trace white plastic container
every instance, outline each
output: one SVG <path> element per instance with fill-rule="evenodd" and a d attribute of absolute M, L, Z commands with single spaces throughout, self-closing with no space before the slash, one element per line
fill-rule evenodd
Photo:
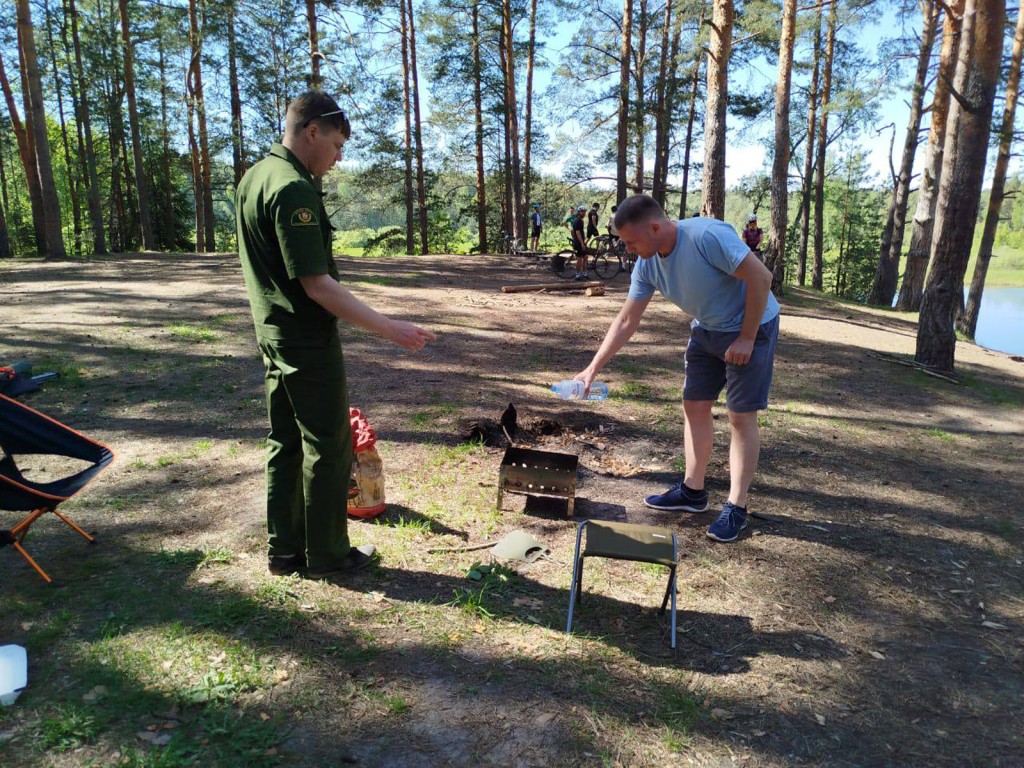
<path fill-rule="evenodd" d="M 9 706 L 13 704 L 27 684 L 27 654 L 25 648 L 14 644 L 10 645 L 0 646 L 0 706 Z"/>

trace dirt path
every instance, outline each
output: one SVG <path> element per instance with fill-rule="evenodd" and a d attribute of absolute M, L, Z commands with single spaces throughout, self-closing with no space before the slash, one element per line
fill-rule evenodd
<path fill-rule="evenodd" d="M 103 542 L 88 550 L 54 522 L 37 523 L 32 549 L 63 585 L 45 588 L 9 548 L 0 552 L 0 577 L 13 609 L 0 614 L 0 642 L 21 642 L 30 649 L 32 683 L 16 707 L 0 711 L 0 763 L 24 765 L 339 765 L 344 760 L 371 766 L 790 765 L 1024 766 L 1020 713 L 1024 691 L 1024 478 L 1024 363 L 964 343 L 957 346 L 958 386 L 876 357 L 913 354 L 914 327 L 898 316 L 792 291 L 784 306 L 772 404 L 763 417 L 763 453 L 750 507 L 768 516 L 735 546 L 714 545 L 703 535 L 711 514 L 682 518 L 645 509 L 642 498 L 676 480 L 681 462 L 681 350 L 690 331 L 680 311 L 656 299 L 633 341 L 605 372 L 614 396 L 604 403 L 569 404 L 552 398 L 546 386 L 583 368 L 621 304 L 627 280 L 613 280 L 606 296 L 501 294 L 500 285 L 548 279 L 531 263 L 495 268 L 464 256 L 340 261 L 343 280 L 377 307 L 435 329 L 440 340 L 413 356 L 357 331 L 344 334 L 351 395 L 381 436 L 390 510 L 375 522 L 353 522 L 353 538 L 378 544 L 381 566 L 341 587 L 265 576 L 262 543 L 262 375 L 235 257 L 150 254 L 114 257 L 87 264 L 8 263 L 0 265 L 1 362 L 25 358 L 64 375 L 24 401 L 117 449 L 120 461 L 67 509 Z M 665 586 L 662 569 L 591 559 L 575 637 L 563 635 L 575 524 L 560 503 L 513 495 L 500 513 L 494 506 L 501 450 L 464 444 L 471 423 L 495 419 L 513 401 L 525 428 L 517 442 L 580 455 L 577 516 L 672 526 L 682 541 L 678 656 L 668 650 L 667 624 L 655 611 Z M 426 549 L 492 541 L 519 527 L 548 543 L 553 559 L 471 581 L 466 572 L 487 553 L 428 553 Z M 708 490 L 719 504 L 727 491 L 727 423 L 720 409 Z"/>

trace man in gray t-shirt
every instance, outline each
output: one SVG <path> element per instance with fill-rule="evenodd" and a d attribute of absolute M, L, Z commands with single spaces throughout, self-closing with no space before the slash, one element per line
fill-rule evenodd
<path fill-rule="evenodd" d="M 620 204 L 613 219 L 627 250 L 641 257 L 633 271 L 627 300 L 588 367 L 575 376 L 589 387 L 596 375 L 632 336 L 656 290 L 694 318 L 685 354 L 684 400 L 686 469 L 684 479 L 666 492 L 645 497 L 645 504 L 653 509 L 699 513 L 710 508 L 704 482 L 714 437 L 712 407 L 724 386 L 731 433 L 730 460 L 730 492 L 720 514 L 708 529 L 708 537 L 721 542 L 735 541 L 747 523 L 747 493 L 758 461 L 760 441 L 757 413 L 767 407 L 778 331 L 779 306 L 770 290 L 772 275 L 726 223 L 702 217 L 670 222 L 655 199 L 637 194 Z"/>

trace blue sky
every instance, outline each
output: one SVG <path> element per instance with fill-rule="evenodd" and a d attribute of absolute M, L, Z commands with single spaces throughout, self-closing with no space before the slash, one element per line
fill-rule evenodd
<path fill-rule="evenodd" d="M 862 132 L 857 138 L 856 145 L 868 153 L 868 162 L 877 184 L 888 184 L 890 177 L 890 144 L 893 129 L 888 128 L 878 132 L 878 128 L 892 124 L 896 125 L 896 139 L 893 152 L 892 164 L 898 167 L 909 116 L 908 96 L 913 76 L 913 61 L 909 61 L 898 73 L 886 81 L 891 92 L 880 97 L 878 118 L 875 125 Z M 735 185 L 741 177 L 759 170 L 770 172 L 769 161 L 761 140 L 771 135 L 773 128 L 770 114 L 759 126 L 741 131 L 738 119 L 730 116 L 728 124 L 727 166 L 726 177 L 728 187 Z M 884 17 L 876 22 L 839 30 L 841 39 L 855 40 L 862 50 L 873 58 L 877 57 L 880 43 L 901 33 L 900 22 L 894 13 L 887 11 Z M 730 73 L 730 82 L 740 85 L 746 91 L 772 87 L 777 75 L 777 60 L 758 61 Z M 557 33 L 545 39 L 552 59 L 558 61 L 575 30 L 571 26 L 561 25 Z M 550 83 L 550 70 L 542 69 L 535 74 L 537 91 L 545 89 Z M 925 153 L 923 143 L 916 154 L 915 173 L 921 168 Z M 910 29 L 919 33 L 921 22 L 919 13 L 910 20 Z M 562 163 L 554 163 L 544 168 L 547 172 L 559 173 Z M 1022 164 L 1019 159 L 1012 159 L 1010 173 L 1021 170 Z M 614 169 L 595 169 L 595 175 L 614 175 Z M 703 146 L 699 144 L 694 147 L 695 158 L 702 158 Z M 1001 99 L 996 106 L 998 120 L 1002 107 Z M 926 115 L 921 126 L 927 130 L 928 120 Z M 572 126 L 563 126 L 564 130 L 572 131 Z"/>

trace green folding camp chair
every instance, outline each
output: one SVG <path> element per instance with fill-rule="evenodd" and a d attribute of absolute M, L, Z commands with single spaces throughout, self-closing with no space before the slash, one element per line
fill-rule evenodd
<path fill-rule="evenodd" d="M 588 520 L 580 523 L 577 533 L 568 617 L 566 632 L 571 634 L 575 603 L 582 600 L 582 576 L 584 559 L 589 556 L 660 564 L 669 568 L 668 584 L 659 613 L 663 615 L 671 599 L 671 630 L 670 639 L 672 650 L 676 648 L 676 570 L 678 559 L 676 534 L 672 530 L 618 522 Z M 586 543 L 582 553 L 580 547 L 586 531 Z"/>

